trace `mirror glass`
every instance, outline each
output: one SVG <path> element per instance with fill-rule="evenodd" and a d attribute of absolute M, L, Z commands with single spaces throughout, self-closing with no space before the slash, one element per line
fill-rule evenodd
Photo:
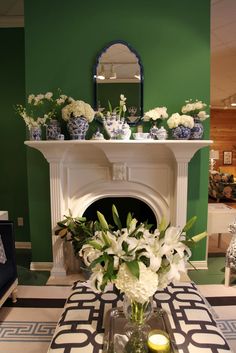
<path fill-rule="evenodd" d="M 123 94 L 126 98 L 126 105 L 125 120 L 131 125 L 136 125 L 143 115 L 143 68 L 139 56 L 135 50 L 130 47 L 127 43 L 119 41 L 111 43 L 100 52 L 97 58 L 94 70 L 95 109 L 105 113 L 110 110 L 109 105 L 113 109 L 120 105 L 120 95 Z"/>

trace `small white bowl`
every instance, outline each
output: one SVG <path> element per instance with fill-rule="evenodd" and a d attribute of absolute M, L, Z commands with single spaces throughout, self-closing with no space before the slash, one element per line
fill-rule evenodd
<path fill-rule="evenodd" d="M 135 140 L 145 140 L 149 138 L 150 134 L 148 133 L 143 133 L 139 132 L 137 133 L 133 133 L 133 136 Z"/>

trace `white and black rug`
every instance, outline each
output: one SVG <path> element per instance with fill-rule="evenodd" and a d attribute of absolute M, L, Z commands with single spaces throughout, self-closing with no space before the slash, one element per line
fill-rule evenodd
<path fill-rule="evenodd" d="M 13 304 L 10 299 L 6 301 L 4 305 L 0 310 L 0 352 L 5 353 L 13 353 L 17 352 L 32 353 L 46 353 L 51 340 L 65 303 L 65 301 L 71 289 L 67 287 L 50 287 L 19 286 L 18 293 L 18 299 L 17 303 Z"/>
<path fill-rule="evenodd" d="M 226 287 L 223 285 L 198 285 L 197 288 L 201 293 L 207 300 L 211 307 L 211 311 L 216 321 L 228 343 L 232 351 L 232 352 L 236 353 L 236 286 Z"/>

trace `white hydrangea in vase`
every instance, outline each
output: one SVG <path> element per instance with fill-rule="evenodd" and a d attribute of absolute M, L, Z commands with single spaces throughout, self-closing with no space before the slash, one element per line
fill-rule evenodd
<path fill-rule="evenodd" d="M 163 126 L 159 126 L 159 128 L 158 129 L 157 123 L 162 121 L 168 118 L 167 108 L 165 107 L 157 107 L 155 108 L 150 110 L 145 113 L 143 119 L 141 119 L 145 122 L 151 121 L 153 124 L 149 132 L 151 138 L 154 139 L 165 139 L 167 138 L 167 134 L 166 130 Z"/>
<path fill-rule="evenodd" d="M 172 133 L 172 137 L 175 139 L 179 139 L 188 140 L 190 137 L 191 133 L 191 129 L 192 129 L 194 125 L 194 121 L 193 117 L 190 116 L 185 114 L 181 115 L 178 113 L 173 113 L 167 121 L 167 124 L 169 128 L 170 128 Z"/>
<path fill-rule="evenodd" d="M 202 122 L 208 118 L 209 116 L 206 111 L 207 104 L 202 102 L 202 101 L 197 100 L 193 101 L 192 99 L 184 101 L 186 103 L 181 109 L 182 114 L 187 114 L 192 116 L 194 120 L 194 126 L 192 129 L 190 139 L 193 140 L 198 140 L 202 138 L 203 137 L 204 129 Z"/>
<path fill-rule="evenodd" d="M 95 112 L 91 106 L 83 101 L 79 100 L 72 100 L 71 102 L 62 109 L 62 117 L 67 123 L 67 128 L 69 132 L 71 139 L 84 140 L 87 131 L 89 126 L 89 123 L 94 119 L 95 113 Z"/>

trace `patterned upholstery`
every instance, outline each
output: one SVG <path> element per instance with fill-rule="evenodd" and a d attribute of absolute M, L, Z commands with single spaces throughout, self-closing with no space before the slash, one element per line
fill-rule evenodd
<path fill-rule="evenodd" d="M 154 299 L 157 305 L 161 305 L 168 314 L 174 339 L 179 352 L 190 353 L 230 353 L 229 347 L 218 327 L 206 303 L 193 284 L 184 282 L 177 285 L 170 284 L 165 290 L 159 291 L 155 294 Z M 103 320 L 107 311 L 113 307 L 122 306 L 122 297 L 117 291 L 112 289 L 108 292 L 99 294 L 95 293 L 81 283 L 78 282 L 74 285 L 72 293 L 69 297 L 49 348 L 48 353 L 102 353 L 103 335 L 104 331 Z"/>

